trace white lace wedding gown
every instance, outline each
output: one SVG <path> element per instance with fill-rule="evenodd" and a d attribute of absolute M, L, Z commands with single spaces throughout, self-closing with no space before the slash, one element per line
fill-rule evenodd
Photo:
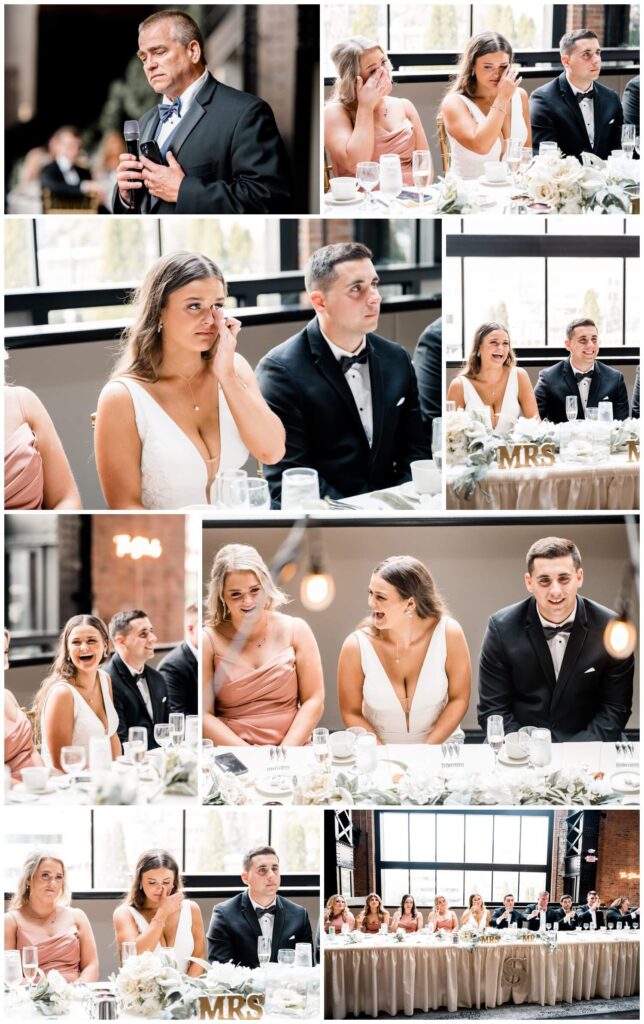
<path fill-rule="evenodd" d="M 512 366 L 507 381 L 497 425 L 504 428 L 510 428 L 522 414 L 518 394 L 518 367 Z M 465 407 L 467 411 L 477 410 L 484 411 L 488 409 L 480 396 L 469 379 L 462 375 L 457 378 L 462 382 Z"/>
<path fill-rule="evenodd" d="M 91 737 L 110 737 L 116 733 L 119 725 L 119 719 L 109 693 L 109 677 L 107 673 L 99 670 L 99 680 L 108 724 L 106 732 L 102 722 L 74 686 L 61 678 L 60 683 L 68 687 L 72 693 L 74 701 L 74 718 L 71 745 L 85 747 L 87 762 L 89 758 L 89 742 Z M 44 716 L 48 700 L 54 687 L 52 687 L 45 700 L 41 714 L 42 756 L 47 765 L 52 765 L 52 759 L 46 743 L 44 727 Z"/>
<path fill-rule="evenodd" d="M 464 179 L 477 179 L 485 174 L 484 164 L 487 162 L 500 161 L 502 153 L 502 140 L 497 139 L 488 153 L 484 154 L 478 154 L 462 145 L 447 132 L 451 153 L 451 171 L 458 177 Z M 527 138 L 527 128 L 523 114 L 521 95 L 517 89 L 512 98 L 510 135 L 512 139 L 517 139 L 524 145 Z M 473 100 L 462 94 L 458 94 L 478 125 L 485 120 L 485 116 Z"/>
<path fill-rule="evenodd" d="M 117 378 L 127 389 L 132 399 L 137 429 L 141 442 L 141 498 L 146 509 L 179 509 L 189 505 L 211 504 L 207 489 L 209 476 L 208 465 L 192 441 L 155 399 L 141 385 L 129 378 Z M 219 407 L 220 447 L 219 471 L 242 468 L 248 457 L 248 451 L 243 443 L 222 389 L 219 387 L 218 401 Z"/>
<path fill-rule="evenodd" d="M 185 899 L 181 907 L 173 949 L 178 970 L 185 974 L 190 966 L 189 959 L 194 953 L 194 939 L 192 931 L 192 916 L 190 900 Z M 130 906 L 128 908 L 136 924 L 140 935 L 147 928 L 149 924 L 137 908 Z M 163 953 L 166 948 L 159 943 L 154 952 Z"/>
<path fill-rule="evenodd" d="M 382 742 L 396 744 L 416 744 L 425 743 L 428 735 L 446 705 L 448 698 L 448 679 L 445 668 L 446 656 L 446 618 L 442 617 L 435 628 L 420 671 L 415 692 L 407 715 L 372 644 L 366 634 L 359 630 L 353 634 L 358 639 L 364 676 L 362 713 Z"/>

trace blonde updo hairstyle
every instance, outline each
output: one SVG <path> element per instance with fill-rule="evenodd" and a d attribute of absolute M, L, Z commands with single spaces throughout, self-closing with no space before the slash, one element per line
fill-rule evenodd
<path fill-rule="evenodd" d="M 253 572 L 268 599 L 266 609 L 275 611 L 289 602 L 290 598 L 277 587 L 271 577 L 268 567 L 255 548 L 241 544 L 228 544 L 221 548 L 215 556 L 210 575 L 204 620 L 204 624 L 215 629 L 223 623 L 230 620 L 230 612 L 224 600 L 224 588 L 227 576 L 234 572 Z"/>
<path fill-rule="evenodd" d="M 63 877 L 63 883 L 59 903 L 66 907 L 70 904 L 71 898 L 66 867 L 63 861 L 57 854 L 40 850 L 36 850 L 29 855 L 25 862 L 14 894 L 9 905 L 9 910 L 19 910 L 29 903 L 31 883 L 42 862 L 50 859 L 61 866 Z"/>

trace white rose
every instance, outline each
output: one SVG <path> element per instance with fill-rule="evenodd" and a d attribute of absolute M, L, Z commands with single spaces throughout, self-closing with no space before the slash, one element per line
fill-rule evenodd
<path fill-rule="evenodd" d="M 51 990 L 56 995 L 62 995 L 68 986 L 68 984 L 64 977 L 56 970 L 52 969 L 47 974 L 47 981 Z"/>

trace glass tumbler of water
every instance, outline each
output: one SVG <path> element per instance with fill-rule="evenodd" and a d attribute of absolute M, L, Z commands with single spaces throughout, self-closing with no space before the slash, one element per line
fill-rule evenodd
<path fill-rule="evenodd" d="M 314 469 L 305 467 L 294 467 L 284 471 L 282 475 L 282 488 L 281 505 L 282 509 L 289 509 L 300 510 L 304 508 L 310 503 L 314 504 L 320 501 L 318 472 Z"/>
<path fill-rule="evenodd" d="M 4 983 L 11 992 L 15 992 L 22 982 L 23 976 L 22 972 L 21 953 L 17 950 L 6 950 L 4 953 Z"/>
<path fill-rule="evenodd" d="M 217 508 L 226 509 L 245 509 L 249 508 L 248 480 L 246 470 L 226 470 L 219 473 L 214 482 L 214 504 Z"/>
<path fill-rule="evenodd" d="M 400 157 L 396 154 L 383 154 L 380 158 L 380 193 L 383 199 L 390 205 L 394 198 L 401 192 L 403 187 L 402 170 L 400 161 Z"/>
<path fill-rule="evenodd" d="M 329 730 L 325 728 L 316 728 L 313 732 L 312 737 L 313 753 L 317 762 L 322 765 L 326 765 L 330 760 L 329 735 Z"/>
<path fill-rule="evenodd" d="M 556 155 L 558 151 L 558 146 L 556 141 L 542 141 L 539 146 L 539 156 L 542 157 L 552 155 Z"/>
<path fill-rule="evenodd" d="M 613 406 L 612 402 L 608 400 L 598 402 L 598 421 L 602 423 L 608 423 L 612 424 L 613 420 Z"/>
<path fill-rule="evenodd" d="M 271 951 L 271 939 L 262 935 L 257 938 L 257 947 L 258 959 L 260 966 L 263 966 L 270 961 Z"/>
<path fill-rule="evenodd" d="M 188 715 L 185 719 L 185 733 L 184 740 L 186 744 L 196 750 L 199 745 L 200 738 L 199 715 Z"/>
<path fill-rule="evenodd" d="M 443 429 L 442 418 L 438 417 L 432 421 L 432 457 L 437 468 L 441 470 L 443 458 Z"/>
<path fill-rule="evenodd" d="M 268 510 L 271 506 L 271 500 L 267 481 L 262 478 L 248 478 L 247 483 L 249 506 L 249 510 Z"/>
<path fill-rule="evenodd" d="M 174 746 L 179 746 L 183 740 L 185 727 L 185 717 L 183 713 L 171 713 L 169 716 L 169 722 L 171 739 Z"/>
<path fill-rule="evenodd" d="M 503 717 L 499 715 L 493 715 L 488 717 L 487 722 L 487 740 L 494 753 L 494 771 L 497 772 L 498 762 L 498 756 L 501 748 L 504 742 L 504 726 Z"/>
<path fill-rule="evenodd" d="M 148 741 L 147 730 L 143 727 L 135 727 L 128 728 L 128 742 L 134 764 L 139 764 L 143 763 L 147 751 Z"/>
<path fill-rule="evenodd" d="M 634 124 L 623 124 L 621 130 L 621 147 L 625 155 L 630 159 L 632 158 L 635 148 L 635 143 L 637 132 L 637 126 Z"/>
<path fill-rule="evenodd" d="M 424 201 L 424 192 L 430 184 L 432 168 L 431 153 L 427 150 L 415 150 L 412 156 L 412 173 L 414 185 L 418 191 L 419 197 L 419 205 L 422 206 Z"/>
<path fill-rule="evenodd" d="M 380 174 L 380 167 L 379 163 L 372 161 L 357 162 L 356 171 L 356 177 L 360 186 L 363 188 L 366 194 L 364 203 L 362 208 L 366 210 L 372 210 L 376 208 L 376 203 L 371 193 L 378 183 Z"/>
<path fill-rule="evenodd" d="M 356 766 L 358 773 L 368 775 L 375 771 L 378 763 L 377 748 L 377 741 L 375 735 L 367 732 L 363 735 L 358 736 L 356 742 Z"/>
<path fill-rule="evenodd" d="M 578 415 L 578 400 L 576 395 L 566 395 L 566 416 L 568 421 L 571 422 L 576 420 Z"/>
<path fill-rule="evenodd" d="M 312 967 L 313 963 L 312 954 L 312 945 L 309 943 L 295 943 L 295 952 L 294 965 L 297 967 Z"/>
<path fill-rule="evenodd" d="M 78 777 L 82 772 L 85 767 L 86 761 L 86 752 L 84 747 L 80 746 L 64 746 L 61 749 L 60 761 L 64 772 L 72 777 L 72 784 L 76 783 Z"/>
<path fill-rule="evenodd" d="M 128 941 L 121 944 L 121 963 L 125 964 L 128 959 L 137 955 L 137 947 L 135 941 Z"/>
<path fill-rule="evenodd" d="M 531 740 L 532 760 L 535 766 L 540 767 L 545 767 L 550 763 L 552 756 L 551 732 L 547 729 L 538 728 L 533 731 Z"/>
<path fill-rule="evenodd" d="M 295 959 L 295 950 L 286 948 L 278 950 L 278 963 L 283 966 L 293 966 Z"/>

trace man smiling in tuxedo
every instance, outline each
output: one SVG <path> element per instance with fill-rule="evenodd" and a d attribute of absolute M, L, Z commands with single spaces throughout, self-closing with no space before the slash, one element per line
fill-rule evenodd
<path fill-rule="evenodd" d="M 120 156 L 114 200 L 114 213 L 130 212 L 134 193 L 145 185 L 146 191 L 142 203 L 142 213 L 226 214 L 290 212 L 290 176 L 284 149 L 272 112 L 266 102 L 216 81 L 206 68 L 203 37 L 197 23 L 183 11 L 163 10 L 148 16 L 139 27 L 139 57 L 151 88 L 163 97 L 162 103 L 140 117 L 140 142 L 155 140 L 168 165 L 163 166 L 141 156 L 140 161 L 127 153 Z"/>
<path fill-rule="evenodd" d="M 165 681 L 160 673 L 146 663 L 154 656 L 156 639 L 150 620 L 141 608 L 117 612 L 112 618 L 109 625 L 109 632 L 115 648 L 115 653 L 105 667 L 112 681 L 114 703 L 119 719 L 118 733 L 122 743 L 128 741 L 128 728 L 136 726 L 145 728 L 148 735 L 148 750 L 159 746 L 154 736 L 154 724 L 168 722 L 169 710 Z"/>

